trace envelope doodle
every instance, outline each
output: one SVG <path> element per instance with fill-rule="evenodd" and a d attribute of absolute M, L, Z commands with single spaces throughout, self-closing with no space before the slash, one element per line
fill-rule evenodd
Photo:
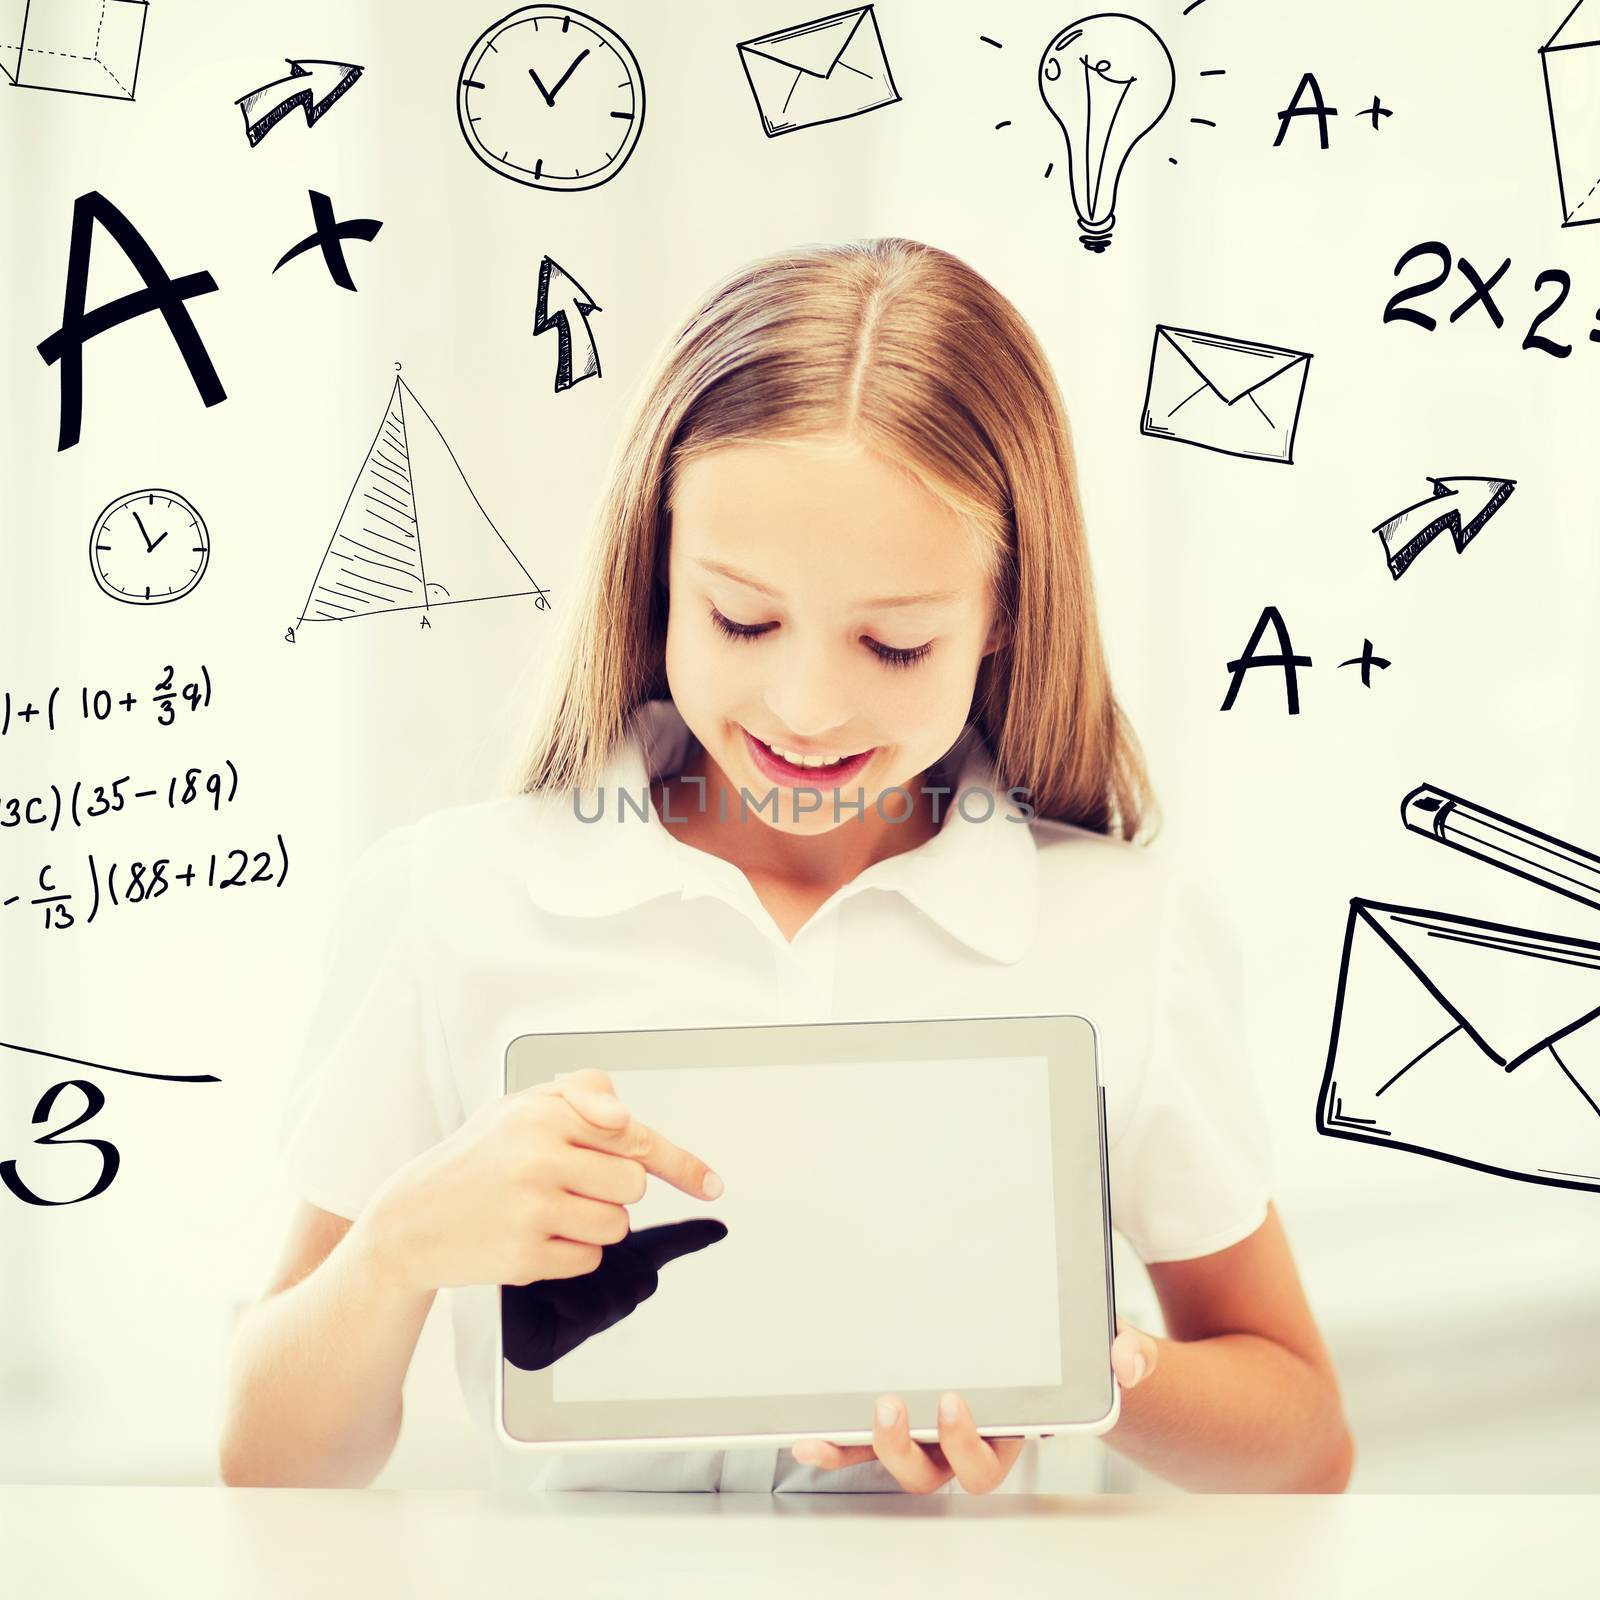
<path fill-rule="evenodd" d="M 740 42 L 738 50 L 768 137 L 852 117 L 899 101 L 871 4 L 828 16 Z"/>
<path fill-rule="evenodd" d="M 1290 464 L 1311 356 L 1291 349 L 1159 325 L 1156 329 L 1141 433 L 1231 455 Z"/>
<path fill-rule="evenodd" d="M 1316 1130 L 1329 1136 L 1383 1144 L 1523 1181 L 1600 1191 L 1600 943 L 1409 907 L 1354 899 L 1348 917 L 1330 1048 L 1317 1108 Z"/>

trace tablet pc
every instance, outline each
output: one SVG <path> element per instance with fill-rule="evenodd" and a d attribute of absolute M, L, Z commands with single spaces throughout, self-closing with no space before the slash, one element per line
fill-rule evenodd
<path fill-rule="evenodd" d="M 731 1449 L 825 1437 L 839 1444 L 872 1443 L 872 1406 L 881 1392 L 906 1402 L 913 1439 L 936 1444 L 938 1397 L 950 1388 L 963 1395 L 982 1435 L 1101 1433 L 1115 1424 L 1121 1397 L 1109 1359 L 1115 1328 L 1104 1096 L 1092 1023 L 1074 1014 L 521 1035 L 508 1046 L 503 1075 L 508 1094 L 588 1066 L 600 1067 L 634 1117 L 705 1161 L 725 1180 L 716 1202 L 686 1194 L 653 1175 L 629 1212 L 630 1238 L 608 1247 L 600 1267 L 583 1279 L 546 1280 L 593 1296 L 612 1250 L 693 1236 L 697 1242 L 660 1262 L 653 1286 L 610 1306 L 615 1320 L 541 1365 L 528 1356 L 530 1327 L 554 1325 L 528 1290 L 501 1289 L 495 1411 L 503 1445 L 525 1451 Z"/>

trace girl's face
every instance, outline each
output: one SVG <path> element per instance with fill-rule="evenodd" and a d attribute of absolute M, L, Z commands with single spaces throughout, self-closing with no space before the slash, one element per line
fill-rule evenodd
<path fill-rule="evenodd" d="M 897 466 L 858 445 L 825 441 L 727 446 L 689 460 L 673 492 L 666 671 L 675 706 L 735 792 L 742 785 L 752 794 L 751 812 L 792 834 L 818 834 L 855 818 L 858 797 L 867 818 L 881 792 L 912 782 L 961 736 L 982 658 L 999 640 L 991 634 L 993 605 L 967 528 L 956 514 Z M 831 774 L 826 768 L 801 775 L 762 747 L 793 756 L 866 757 Z M 819 790 L 822 804 L 797 816 L 791 788 Z M 904 796 L 889 795 L 883 817 L 898 821 L 908 809 Z M 775 791 L 778 805 L 755 814 L 753 805 Z"/>

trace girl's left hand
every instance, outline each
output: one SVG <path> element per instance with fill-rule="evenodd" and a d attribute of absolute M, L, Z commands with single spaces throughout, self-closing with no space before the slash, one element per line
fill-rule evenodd
<path fill-rule="evenodd" d="M 944 1395 L 938 1417 L 939 1444 L 926 1447 L 911 1438 L 905 1407 L 894 1396 L 881 1397 L 875 1410 L 873 1444 L 841 1447 L 825 1441 L 801 1440 L 792 1447 L 794 1458 L 823 1471 L 878 1458 L 908 1493 L 925 1494 L 942 1488 L 953 1476 L 967 1494 L 989 1493 L 1005 1479 L 1026 1441 L 1020 1438 L 1003 1438 L 990 1442 L 979 1434 L 970 1413 L 958 1395 Z M 1158 1341 L 1138 1329 L 1124 1328 L 1120 1321 L 1111 1352 L 1112 1367 L 1123 1390 L 1132 1389 L 1155 1369 Z M 885 1421 L 884 1406 L 892 1407 L 892 1418 Z M 945 1409 L 954 1400 L 954 1415 Z"/>

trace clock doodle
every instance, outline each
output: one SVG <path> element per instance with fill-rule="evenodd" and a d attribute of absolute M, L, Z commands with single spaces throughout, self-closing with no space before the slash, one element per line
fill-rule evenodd
<path fill-rule="evenodd" d="M 566 6 L 539 4 L 520 7 L 489 27 L 469 49 L 458 80 L 457 108 L 461 130 L 474 154 L 495 172 L 527 186 L 556 191 L 592 189 L 607 182 L 623 168 L 636 146 L 645 116 L 644 79 L 630 46 L 606 24 Z"/>
<path fill-rule="evenodd" d="M 90 540 L 90 565 L 98 586 L 108 595 L 127 604 L 166 604 L 186 596 L 198 585 L 209 563 L 210 543 L 205 523 L 197 510 L 178 493 L 161 489 L 142 489 L 117 498 L 98 515 Z"/>

